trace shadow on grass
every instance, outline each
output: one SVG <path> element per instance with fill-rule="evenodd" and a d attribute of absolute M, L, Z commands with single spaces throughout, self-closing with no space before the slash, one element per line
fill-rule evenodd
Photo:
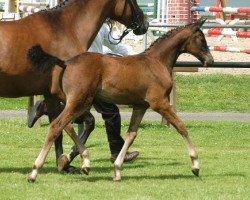
<path fill-rule="evenodd" d="M 215 176 L 219 178 L 218 179 L 225 177 L 246 177 L 246 175 L 242 173 L 223 174 L 209 175 L 198 177 L 194 176 L 190 171 L 190 175 L 178 174 L 173 174 L 153 175 L 145 175 L 125 176 L 127 175 L 122 176 L 122 181 L 139 180 L 143 181 L 144 180 L 176 180 L 180 179 L 185 180 L 193 180 L 204 181 L 202 180 L 206 177 L 211 177 Z M 90 182 L 107 181 L 112 180 L 112 177 L 108 176 L 98 175 L 100 176 L 90 175 L 88 176 L 77 176 L 71 177 L 75 180 L 73 181 L 85 181 Z"/>
<path fill-rule="evenodd" d="M 27 174 L 31 172 L 32 171 L 32 167 L 30 166 L 28 167 L 0 167 L 0 174 L 3 173 L 14 173 Z M 113 170 L 113 165 L 111 164 L 110 166 L 100 167 L 91 167 L 91 172 L 104 173 L 108 173 Z M 39 174 L 55 173 L 59 173 L 56 168 L 57 167 L 46 167 L 46 166 L 39 170 Z M 129 169 L 138 168 L 142 168 L 146 167 L 146 166 L 142 164 L 137 164 L 127 163 L 123 165 L 125 169 L 126 168 Z M 65 172 L 61 172 L 61 174 L 68 174 Z M 77 166 L 79 169 L 81 168 Z"/>
<path fill-rule="evenodd" d="M 27 174 L 31 172 L 32 171 L 32 167 L 30 166 L 28 167 L 4 167 L 0 168 L 0 174 L 3 173 L 16 173 Z M 43 168 L 38 172 L 42 174 L 51 173 L 55 173 L 53 172 L 57 173 L 58 172 L 56 168 L 54 167 L 45 167 Z"/>
<path fill-rule="evenodd" d="M 140 168 L 141 169 L 146 168 L 150 166 L 154 166 L 155 164 L 153 163 L 157 162 L 157 167 L 177 166 L 181 166 L 185 165 L 185 163 L 176 161 L 175 160 L 160 162 L 159 164 L 159 160 L 163 160 L 161 158 L 151 157 L 150 158 L 140 156 L 142 157 L 140 157 L 134 161 L 130 162 L 126 162 L 123 164 L 123 168 L 126 169 L 136 169 Z M 101 159 L 94 159 L 90 162 L 95 163 L 95 164 L 96 165 L 91 167 L 91 172 L 104 173 L 111 173 L 109 172 L 113 170 L 113 163 L 111 163 L 108 158 L 103 158 Z M 29 167 L 0 167 L 0 174 L 3 173 L 17 173 L 26 174 L 31 172 L 32 168 L 32 166 L 27 166 Z M 40 171 L 39 169 L 39 173 L 43 174 L 50 173 L 59 173 L 55 167 L 46 166 L 46 162 L 45 165 Z M 80 165 L 79 167 L 77 163 L 72 163 L 73 166 L 79 168 L 80 170 Z M 67 172 L 63 172 L 61 173 L 65 173 Z"/>
<path fill-rule="evenodd" d="M 179 179 L 188 180 L 196 180 L 201 181 L 205 178 L 217 177 L 219 179 L 225 177 L 241 177 L 245 178 L 246 174 L 240 172 L 238 173 L 230 173 L 212 174 L 208 174 L 202 175 L 199 177 L 194 176 L 190 171 L 190 175 L 180 174 L 172 174 L 150 175 L 145 175 L 125 176 L 127 175 L 122 176 L 122 181 L 131 180 L 142 180 L 140 181 L 147 180 L 175 180 Z M 87 176 L 83 174 L 75 174 L 59 173 L 55 167 L 45 167 L 39 171 L 39 174 L 49 174 L 53 173 L 63 175 L 61 176 L 67 175 L 67 178 L 71 179 L 71 181 L 84 181 L 89 182 L 108 181 L 112 181 L 112 177 L 110 175 L 111 170 L 112 172 L 112 167 L 95 167 L 91 168 L 91 171 L 89 176 Z M 31 167 L 8 167 L 4 168 L 0 168 L 0 174 L 3 173 L 19 173 L 27 175 L 31 172 Z M 144 168 L 145 166 L 140 164 L 138 165 L 134 165 L 128 164 L 130 165 L 124 165 L 125 170 L 126 169 L 133 168 Z M 170 165 L 177 165 L 180 163 L 172 163 Z"/>

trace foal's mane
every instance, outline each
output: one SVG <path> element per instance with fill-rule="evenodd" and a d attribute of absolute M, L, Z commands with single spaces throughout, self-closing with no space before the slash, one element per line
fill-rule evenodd
<path fill-rule="evenodd" d="M 182 26 L 180 26 L 174 29 L 172 29 L 167 32 L 153 42 L 144 52 L 145 52 L 151 49 L 155 44 L 161 42 L 159 41 L 167 39 L 169 38 L 178 32 L 194 24 L 192 23 Z"/>

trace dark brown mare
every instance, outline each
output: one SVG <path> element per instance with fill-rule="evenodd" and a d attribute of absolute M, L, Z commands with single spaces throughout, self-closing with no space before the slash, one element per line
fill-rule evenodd
<path fill-rule="evenodd" d="M 204 34 L 200 29 L 204 21 L 200 20 L 196 23 L 187 25 L 170 31 L 157 40 L 144 52 L 134 56 L 116 57 L 87 52 L 70 59 L 65 63 L 57 58 L 46 53 L 38 46 L 33 47 L 29 52 L 28 56 L 36 69 L 52 74 L 61 73 L 61 79 L 55 79 L 52 93 L 66 103 L 65 109 L 51 124 L 43 147 L 33 166 L 33 170 L 28 179 L 30 181 L 35 181 L 38 171 L 43 165 L 53 141 L 64 128 L 78 146 L 80 154 L 84 160 L 82 168 L 83 172 L 88 174 L 90 164 L 87 150 L 81 143 L 75 133 L 70 122 L 89 109 L 94 98 L 97 98 L 111 103 L 133 105 L 133 111 L 127 137 L 124 145 L 114 164 L 114 181 L 121 180 L 121 169 L 124 157 L 129 147 L 133 142 L 136 136 L 139 125 L 147 108 L 151 107 L 155 111 L 159 113 L 171 123 L 182 136 L 187 147 L 192 163 L 192 172 L 198 176 L 199 172 L 198 156 L 188 135 L 188 132 L 184 124 L 181 120 L 171 109 L 168 97 L 172 88 L 172 81 L 171 72 L 178 57 L 182 53 L 187 53 L 191 54 L 201 61 L 204 65 L 213 64 L 213 58 L 209 51 Z"/>
<path fill-rule="evenodd" d="M 108 18 L 119 21 L 125 25 L 136 34 L 144 34 L 147 30 L 147 23 L 143 18 L 143 12 L 138 6 L 136 0 L 67 0 L 55 8 L 39 12 L 17 21 L 9 22 L 0 22 L 0 93 L 0 97 L 16 97 L 38 95 L 44 95 L 47 107 L 48 107 L 50 121 L 57 116 L 61 112 L 59 100 L 51 95 L 50 91 L 52 81 L 51 74 L 47 73 L 43 74 L 33 70 L 30 64 L 26 58 L 28 49 L 39 43 L 44 50 L 62 59 L 68 59 L 81 53 L 87 50 L 92 42 L 104 21 Z M 55 143 L 56 149 L 56 154 L 57 158 L 63 153 L 62 148 L 62 136 L 60 136 Z"/>

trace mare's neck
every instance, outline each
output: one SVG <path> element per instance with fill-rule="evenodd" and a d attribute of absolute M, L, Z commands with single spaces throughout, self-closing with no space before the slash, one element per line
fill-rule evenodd
<path fill-rule="evenodd" d="M 182 52 L 182 48 L 185 42 L 192 32 L 187 29 L 182 29 L 180 30 L 175 32 L 175 31 L 170 35 L 165 38 L 159 39 L 147 52 L 147 54 L 153 57 L 158 60 L 169 69 L 172 69 L 177 60 L 179 56 Z"/>
<path fill-rule="evenodd" d="M 67 9 L 64 10 L 65 15 L 69 16 L 72 18 L 71 25 L 76 36 L 78 41 L 80 41 L 81 47 L 85 50 L 87 50 L 91 45 L 97 34 L 103 23 L 109 16 L 112 9 L 113 9 L 111 5 L 111 1 L 105 1 L 87 0 L 74 0 L 81 3 L 80 4 L 80 5 L 75 4 L 74 14 L 68 13 Z"/>
<path fill-rule="evenodd" d="M 61 8 L 55 8 L 54 10 L 48 11 L 48 15 L 50 15 L 54 19 L 53 24 L 58 24 L 57 30 L 61 29 L 60 34 L 63 34 L 63 37 L 67 37 L 67 39 L 63 41 L 58 41 L 62 47 L 64 43 L 68 45 L 68 53 L 67 57 L 71 57 L 76 55 L 82 52 L 87 51 L 93 41 L 99 30 L 106 18 L 108 18 L 112 12 L 113 6 L 112 0 L 99 1 L 93 0 L 70 0 Z M 70 41 L 70 44 L 67 43 Z"/>

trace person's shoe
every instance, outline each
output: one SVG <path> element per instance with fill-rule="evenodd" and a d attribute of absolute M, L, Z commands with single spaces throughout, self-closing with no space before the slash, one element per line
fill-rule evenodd
<path fill-rule="evenodd" d="M 124 162 L 130 162 L 135 160 L 139 154 L 139 152 L 138 151 L 134 151 L 132 152 L 127 152 L 124 159 Z M 114 163 L 118 155 L 111 155 L 111 162 Z"/>
<path fill-rule="evenodd" d="M 39 101 L 38 100 L 32 109 L 30 115 L 28 117 L 28 127 L 31 128 L 33 127 L 35 123 L 41 116 L 45 114 L 45 102 L 40 100 Z"/>

